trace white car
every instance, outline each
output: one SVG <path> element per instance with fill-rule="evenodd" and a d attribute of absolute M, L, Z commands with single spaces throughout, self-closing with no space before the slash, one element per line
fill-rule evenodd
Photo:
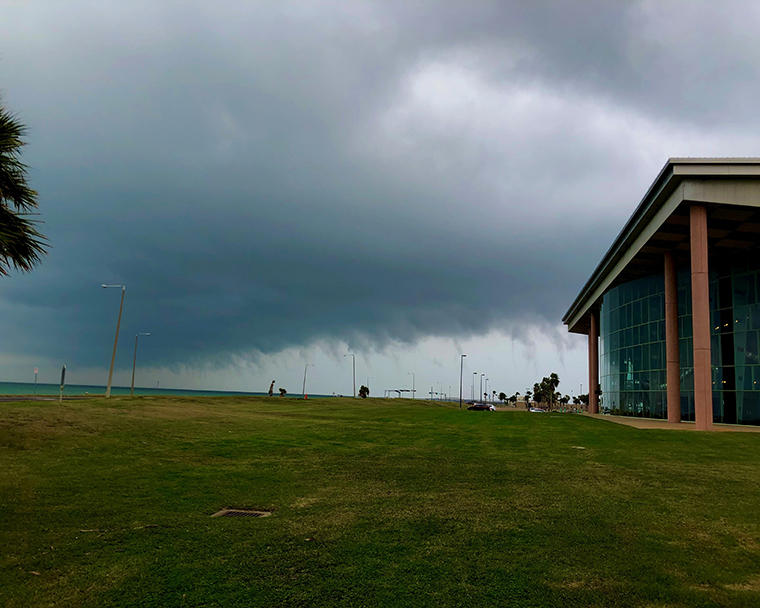
<path fill-rule="evenodd" d="M 544 410 L 540 408 L 531 407 L 530 410 L 530 412 L 541 413 L 545 413 L 545 410 Z"/>

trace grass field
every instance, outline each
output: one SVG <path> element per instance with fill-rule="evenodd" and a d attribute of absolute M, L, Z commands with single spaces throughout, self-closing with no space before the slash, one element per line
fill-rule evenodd
<path fill-rule="evenodd" d="M 574 415 L 471 412 L 419 401 L 395 400 L 127 397 L 63 403 L 0 403 L 0 605 L 10 608 L 24 606 L 618 606 L 759 606 L 760 598 L 760 434 L 644 431 Z M 209 518 L 225 506 L 273 511 L 268 518 Z"/>

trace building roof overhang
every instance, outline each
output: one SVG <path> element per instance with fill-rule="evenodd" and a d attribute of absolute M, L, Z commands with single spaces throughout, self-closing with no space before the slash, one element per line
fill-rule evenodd
<path fill-rule="evenodd" d="M 612 287 L 639 277 L 663 271 L 662 254 L 666 251 L 673 251 L 679 260 L 687 260 L 689 252 L 689 224 L 688 207 L 692 202 L 708 205 L 708 245 L 711 250 L 729 251 L 744 249 L 760 243 L 760 158 L 671 158 L 664 166 L 607 252 L 564 316 L 563 321 L 570 332 L 586 334 L 589 330 L 590 313 L 599 308 L 603 294 Z"/>

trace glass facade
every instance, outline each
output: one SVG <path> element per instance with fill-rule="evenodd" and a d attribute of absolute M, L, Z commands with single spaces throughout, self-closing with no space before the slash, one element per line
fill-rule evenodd
<path fill-rule="evenodd" d="M 613 414 L 666 419 L 666 361 L 664 315 L 664 276 L 656 274 L 614 287 L 604 295 L 600 315 L 600 410 Z M 760 250 L 754 250 L 710 259 L 711 344 L 714 422 L 760 425 Z M 682 420 L 694 420 L 693 346 L 692 333 L 690 272 L 687 267 L 678 270 L 678 313 Z"/>

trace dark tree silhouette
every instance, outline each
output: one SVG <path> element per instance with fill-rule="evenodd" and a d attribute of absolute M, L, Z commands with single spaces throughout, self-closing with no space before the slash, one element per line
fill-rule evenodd
<path fill-rule="evenodd" d="M 37 192 L 30 188 L 26 180 L 26 167 L 20 160 L 21 149 L 25 144 L 22 139 L 27 129 L 0 104 L 0 275 L 8 276 L 10 268 L 24 272 L 30 272 L 46 252 L 46 238 L 38 232 L 36 226 L 38 222 L 29 218 L 37 208 Z"/>

